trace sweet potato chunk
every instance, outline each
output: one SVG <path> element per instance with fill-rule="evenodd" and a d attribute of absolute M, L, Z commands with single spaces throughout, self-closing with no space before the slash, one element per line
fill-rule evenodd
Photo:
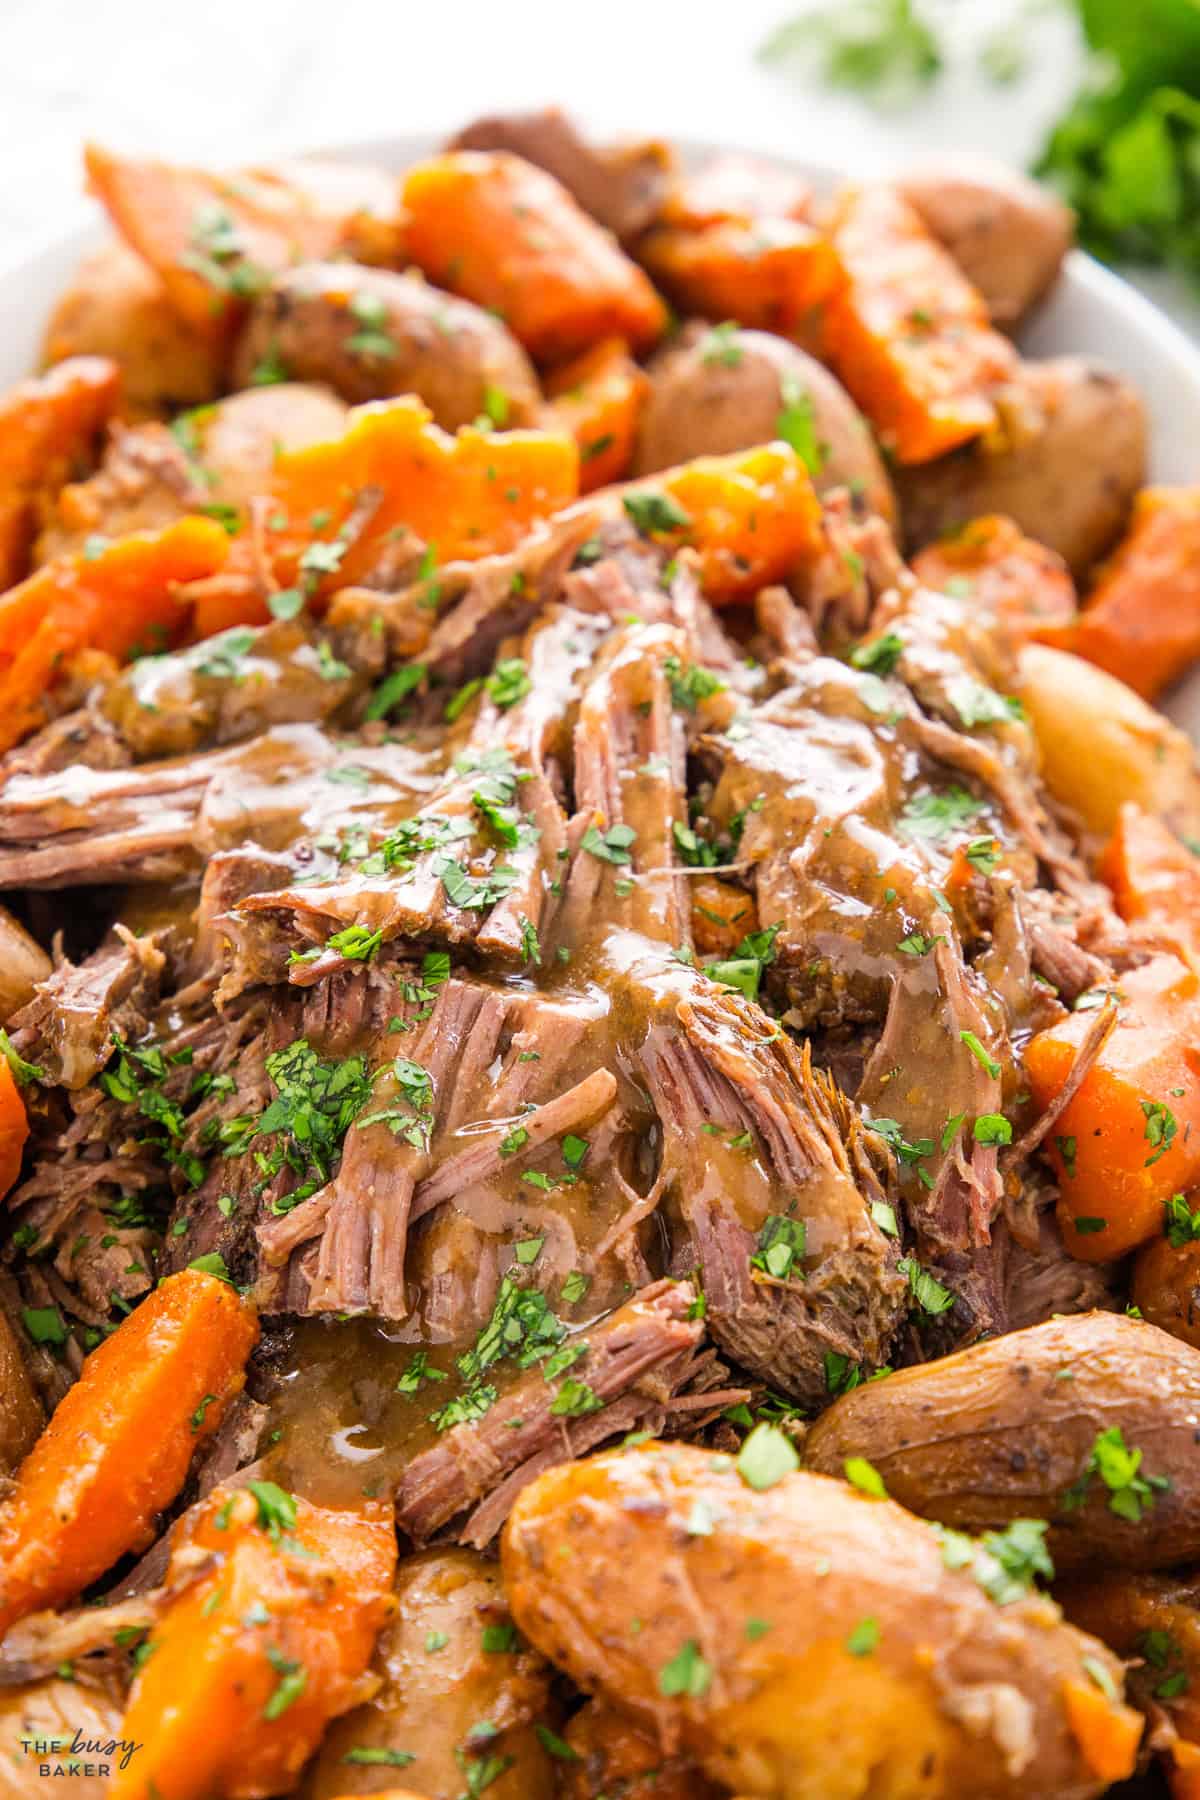
<path fill-rule="evenodd" d="M 996 421 L 992 390 L 1014 370 L 1017 358 L 1010 344 L 991 329 L 983 301 L 898 192 L 882 185 L 843 189 L 835 204 L 831 236 L 847 280 L 827 303 L 823 323 L 824 347 L 837 373 L 872 422 L 883 443 L 904 465 L 928 462 L 984 434 Z"/>
<path fill-rule="evenodd" d="M 543 422 L 548 429 L 569 433 L 577 443 L 580 456 L 580 487 L 583 493 L 620 479 L 630 468 L 640 416 L 650 385 L 648 377 L 633 360 L 622 339 L 609 339 L 554 372 L 545 384 L 549 403 L 543 411 Z"/>
<path fill-rule="evenodd" d="M 643 271 L 624 254 L 611 236 L 585 214 L 555 178 L 510 153 L 449 152 L 407 171 L 402 190 L 407 215 L 406 242 L 413 260 L 439 285 L 496 311 L 534 358 L 548 361 L 578 353 L 607 336 L 623 336 L 638 350 L 648 348 L 665 330 L 666 310 Z"/>
<path fill-rule="evenodd" d="M 1118 1021 L 1077 1091 L 1059 1117 L 1046 1149 L 1060 1182 L 1058 1218 L 1068 1250 L 1084 1261 L 1109 1261 L 1153 1237 L 1161 1230 L 1163 1204 L 1173 1194 L 1200 1183 L 1200 978 L 1168 954 L 1121 976 Z M 1072 1070 L 1078 1047 L 1093 1020 L 1077 1011 L 1032 1039 L 1026 1051 L 1026 1067 L 1035 1104 L 1045 1108 L 1059 1093 Z"/>
<path fill-rule="evenodd" d="M 1064 561 L 1052 550 L 1024 535 L 1012 519 L 995 515 L 977 519 L 920 552 L 911 562 L 915 573 L 930 587 L 969 598 L 972 606 L 992 612 L 1018 642 L 1041 634 L 1044 629 L 1066 625 L 1074 618 L 1076 603 L 1074 583 Z"/>
<path fill-rule="evenodd" d="M 1200 654 L 1200 488 L 1147 488 L 1137 496 L 1127 534 L 1099 573 L 1071 630 L 1049 639 L 1115 674 L 1150 701 L 1185 672 Z"/>
<path fill-rule="evenodd" d="M 639 247 L 639 254 L 655 279 L 681 311 L 716 320 L 734 320 L 745 326 L 790 335 L 805 326 L 843 282 L 841 264 L 829 239 L 808 225 L 795 219 L 765 218 L 750 223 L 729 219 L 697 227 L 665 226 L 652 231 Z"/>
<path fill-rule="evenodd" d="M 116 364 L 102 357 L 79 357 L 65 361 L 46 375 L 21 383 L 0 400 L 0 592 L 20 580 L 28 567 L 27 556 L 36 531 L 38 502 L 68 480 L 115 408 L 121 388 Z"/>

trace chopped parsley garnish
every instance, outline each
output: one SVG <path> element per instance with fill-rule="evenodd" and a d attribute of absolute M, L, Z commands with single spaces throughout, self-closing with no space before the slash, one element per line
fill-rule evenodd
<path fill-rule="evenodd" d="M 34 1343 L 45 1345 L 62 1346 L 67 1342 L 69 1334 L 61 1316 L 55 1307 L 22 1308 L 22 1318 L 27 1334 Z"/>
<path fill-rule="evenodd" d="M 1174 1194 L 1165 1204 L 1165 1229 L 1168 1240 L 1173 1247 L 1179 1248 L 1190 1242 L 1200 1239 L 1200 1209 L 1193 1211 L 1182 1194 Z"/>
<path fill-rule="evenodd" d="M 1059 1134 L 1054 1137 L 1054 1143 L 1060 1155 L 1066 1176 L 1073 1179 L 1076 1175 L 1077 1139 L 1074 1135 Z"/>
<path fill-rule="evenodd" d="M 980 836 L 971 840 L 966 846 L 964 852 L 966 858 L 980 873 L 991 874 L 999 863 L 999 848 L 995 839 L 988 836 Z"/>
<path fill-rule="evenodd" d="M 361 1054 L 342 1059 L 322 1059 L 304 1039 L 299 1039 L 266 1057 L 266 1071 L 276 1089 L 276 1095 L 259 1117 L 229 1144 L 226 1154 L 236 1154 L 249 1148 L 252 1140 L 274 1135 L 278 1141 L 272 1153 L 256 1153 L 260 1173 L 268 1179 L 286 1165 L 303 1178 L 298 1197 L 305 1197 L 329 1178 L 346 1133 L 372 1094 L 372 1085 L 365 1058 Z"/>
<path fill-rule="evenodd" d="M 25 1086 L 33 1082 L 43 1082 L 47 1076 L 45 1070 L 42 1066 L 27 1061 L 16 1051 L 6 1030 L 0 1027 L 0 1052 L 7 1061 L 11 1072 L 18 1086 Z"/>
<path fill-rule="evenodd" d="M 626 494 L 623 498 L 624 509 L 638 530 L 648 534 L 685 530 L 693 523 L 690 516 L 670 495 L 660 491 L 642 491 Z"/>
<path fill-rule="evenodd" d="M 904 640 L 896 632 L 888 631 L 875 639 L 856 646 L 850 653 L 850 662 L 856 668 L 873 673 L 882 677 L 892 673 L 905 648 Z"/>
<path fill-rule="evenodd" d="M 660 1669 L 658 1683 L 660 1692 L 667 1698 L 682 1696 L 701 1698 L 710 1688 L 713 1670 L 701 1653 L 696 1639 L 688 1639 L 675 1657 Z"/>
<path fill-rule="evenodd" d="M 901 811 L 898 822 L 900 828 L 909 838 L 929 842 L 938 842 L 976 817 L 982 809 L 982 803 L 960 786 L 955 785 L 943 791 L 921 794 L 910 800 Z"/>
<path fill-rule="evenodd" d="M 887 1117 L 877 1117 L 866 1120 L 867 1127 L 883 1138 L 900 1162 L 911 1166 L 934 1153 L 935 1145 L 931 1139 L 924 1138 L 910 1141 L 905 1138 L 903 1128 L 898 1120 Z"/>
<path fill-rule="evenodd" d="M 887 1491 L 883 1478 L 873 1464 L 867 1459 L 861 1456 L 850 1456 L 843 1461 L 843 1472 L 848 1482 L 858 1490 L 871 1498 L 882 1499 L 887 1498 Z"/>
<path fill-rule="evenodd" d="M 763 1491 L 777 1484 L 783 1477 L 799 1468 L 801 1460 L 790 1438 L 775 1426 L 766 1422 L 759 1422 L 743 1443 L 736 1459 L 737 1472 L 745 1484 L 756 1491 Z"/>
<path fill-rule="evenodd" d="M 263 1717 L 268 1720 L 276 1720 L 304 1694 L 308 1684 L 307 1670 L 301 1662 L 287 1658 L 275 1648 L 267 1648 L 267 1658 L 280 1679 L 263 1709 Z"/>
<path fill-rule="evenodd" d="M 1011 1124 L 1003 1115 L 994 1113 L 981 1115 L 974 1121 L 973 1134 L 975 1141 L 984 1145 L 1006 1145 L 1011 1143 L 1013 1134 Z"/>
<path fill-rule="evenodd" d="M 759 1234 L 757 1250 L 750 1256 L 750 1266 L 781 1280 L 788 1278 L 794 1267 L 803 1261 L 806 1250 L 806 1227 L 803 1220 L 795 1220 L 779 1214 L 769 1214 Z"/>
<path fill-rule="evenodd" d="M 426 678 L 428 672 L 426 665 L 419 663 L 408 663 L 394 670 L 376 687 L 366 709 L 365 719 L 372 721 L 384 718 L 413 694 Z"/>
<path fill-rule="evenodd" d="M 911 1292 L 921 1310 L 931 1316 L 937 1316 L 951 1309 L 956 1301 L 955 1293 L 940 1282 L 914 1258 L 901 1258 L 897 1264 L 897 1271 L 906 1278 Z"/>
<path fill-rule="evenodd" d="M 415 1753 L 401 1751 L 385 1746 L 354 1746 L 342 1758 L 343 1763 L 355 1766 L 378 1766 L 396 1768 L 406 1768 L 416 1761 Z"/>
<path fill-rule="evenodd" d="M 873 1653 L 879 1643 L 881 1634 L 878 1618 L 872 1616 L 866 1616 L 859 1621 L 845 1640 L 845 1647 L 850 1656 L 863 1657 Z"/>
<path fill-rule="evenodd" d="M 596 1394 L 589 1384 L 572 1376 L 568 1376 L 561 1384 L 551 1405 L 550 1412 L 555 1416 L 576 1417 L 583 1416 L 602 1409 L 605 1404 L 604 1400 Z"/>
<path fill-rule="evenodd" d="M 671 656 L 664 660 L 663 669 L 668 678 L 674 706 L 688 712 L 695 712 L 698 703 L 726 690 L 727 684 L 712 671 L 695 664 L 682 664 L 678 658 Z"/>
<path fill-rule="evenodd" d="M 810 394 L 804 390 L 793 374 L 783 376 L 780 387 L 781 407 L 776 417 L 775 435 L 791 447 L 812 476 L 820 475 L 826 459 L 826 448 L 817 437 L 815 411 Z"/>
<path fill-rule="evenodd" d="M 421 1350 L 415 1353 L 408 1366 L 396 1382 L 395 1391 L 407 1395 L 416 1394 L 425 1382 L 444 1382 L 447 1378 L 445 1372 L 429 1366 L 427 1350 Z"/>
<path fill-rule="evenodd" d="M 708 366 L 738 367 L 742 362 L 744 353 L 740 343 L 740 326 L 736 320 L 727 320 L 713 326 L 699 345 L 703 363 Z"/>
<path fill-rule="evenodd" d="M 990 1531 L 975 1539 L 964 1533 L 939 1526 L 935 1527 L 941 1540 L 943 1562 L 948 1569 L 966 1571 L 997 1605 L 1008 1605 L 1024 1597 L 1034 1586 L 1037 1575 L 1051 1581 L 1054 1577 L 1054 1567 L 1044 1541 L 1048 1527 L 1045 1521 L 1033 1519 L 1015 1519 L 1002 1532 Z"/>
<path fill-rule="evenodd" d="M 274 1541 L 278 1542 L 282 1534 L 294 1531 L 297 1523 L 297 1511 L 294 1497 L 274 1483 L 267 1481 L 251 1481 L 246 1485 L 258 1506 L 258 1523 Z"/>
<path fill-rule="evenodd" d="M 961 1030 L 959 1034 L 961 1041 L 984 1070 L 993 1079 L 999 1079 L 1001 1072 L 1001 1066 L 988 1052 L 977 1035 L 970 1030 Z"/>
<path fill-rule="evenodd" d="M 1178 1126 L 1174 1115 L 1165 1104 L 1155 1101 L 1142 1101 L 1140 1105 L 1145 1118 L 1144 1136 L 1152 1152 L 1143 1165 L 1149 1167 L 1156 1163 L 1171 1147 L 1177 1134 Z"/>
<path fill-rule="evenodd" d="M 616 865 L 626 865 L 632 861 L 631 847 L 636 840 L 636 831 L 626 824 L 618 823 L 602 834 L 596 826 L 591 826 L 583 836 L 581 847 L 593 856 Z"/>
<path fill-rule="evenodd" d="M 501 710 L 508 710 L 532 691 L 532 681 L 524 661 L 520 658 L 508 658 L 498 662 L 484 685 L 489 696 Z"/>
<path fill-rule="evenodd" d="M 591 1278 L 580 1271 L 576 1270 L 570 1272 L 563 1281 L 560 1297 L 563 1305 L 574 1305 L 584 1298 L 591 1284 Z"/>
<path fill-rule="evenodd" d="M 1130 1523 L 1138 1523 L 1153 1506 L 1156 1492 L 1170 1488 L 1169 1477 L 1142 1474 L 1143 1451 L 1126 1444 L 1120 1426 L 1113 1426 L 1096 1437 L 1083 1473 L 1064 1494 L 1062 1504 L 1069 1511 L 1084 1504 L 1093 1477 L 1098 1477 L 1109 1493 L 1108 1506 L 1113 1513 Z"/>

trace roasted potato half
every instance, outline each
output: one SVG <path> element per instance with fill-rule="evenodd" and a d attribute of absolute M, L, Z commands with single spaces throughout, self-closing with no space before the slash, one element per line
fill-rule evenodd
<path fill-rule="evenodd" d="M 811 356 L 773 333 L 697 323 L 687 327 L 679 340 L 656 356 L 650 364 L 651 392 L 642 413 L 633 473 L 647 475 L 699 456 L 737 451 L 781 437 L 788 428 L 811 435 L 810 458 L 818 491 L 846 485 L 860 493 L 869 509 L 891 520 L 895 515 L 895 501 L 883 461 L 861 414 L 837 379 Z"/>
<path fill-rule="evenodd" d="M 956 154 L 952 158 L 936 154 L 916 161 L 901 173 L 895 184 L 983 297 L 993 322 L 1008 327 L 1016 325 L 1053 284 L 1074 238 L 1073 213 L 1058 197 L 1020 173 L 990 158 Z"/>
<path fill-rule="evenodd" d="M 907 544 L 913 551 L 985 514 L 1007 514 L 1032 538 L 1061 554 L 1076 575 L 1084 574 L 1113 543 L 1124 526 L 1135 493 L 1145 480 L 1147 431 L 1145 404 L 1134 386 L 1113 371 L 1084 358 L 1066 357 L 1024 365 L 999 400 L 1006 424 L 1002 433 L 936 461 L 896 471 L 897 491 Z"/>
<path fill-rule="evenodd" d="M 452 431 L 492 411 L 496 423 L 518 425 L 532 421 L 540 398 L 536 375 L 526 354 L 501 321 L 479 307 L 436 289 L 419 276 L 337 262 L 304 264 L 277 277 L 251 313 L 234 353 L 235 384 L 246 387 L 266 370 L 296 381 L 325 383 L 352 405 L 412 392 L 423 400 L 441 427 Z"/>
<path fill-rule="evenodd" d="M 656 1732 L 665 1752 L 692 1755 L 707 1775 L 741 1796 L 800 1800 L 922 1800 L 969 1794 L 978 1800 L 1091 1796 L 1130 1768 L 1141 1722 L 1119 1703 L 1121 1668 L 1099 1644 L 1063 1624 L 1050 1601 L 1032 1594 L 998 1605 L 964 1569 L 951 1569 L 937 1533 L 895 1505 L 803 1471 L 745 1481 L 734 1460 L 693 1446 L 648 1443 L 556 1467 L 524 1489 L 505 1529 L 502 1562 L 514 1618 L 525 1635 L 584 1687 Z M 1091 1722 L 1098 1680 L 1101 1718 L 1122 1737 L 1122 1754 L 1101 1759 Z"/>
<path fill-rule="evenodd" d="M 1019 1516 L 1049 1520 L 1048 1544 L 1059 1571 L 1093 1565 L 1154 1570 L 1200 1555 L 1200 1354 L 1156 1327 L 1122 1315 L 1098 1311 L 1044 1322 L 860 1387 L 838 1400 L 814 1425 L 805 1445 L 806 1466 L 830 1474 L 843 1473 L 847 1457 L 867 1457 L 895 1500 L 928 1518 L 968 1530 L 1003 1527 Z"/>
<path fill-rule="evenodd" d="M 304 1800 L 392 1791 L 400 1779 L 414 1783 L 425 1800 L 458 1800 L 473 1765 L 497 1756 L 512 1762 L 488 1787 L 489 1800 L 553 1800 L 555 1764 L 538 1739 L 536 1725 L 552 1725 L 547 1665 L 516 1638 L 496 1566 L 468 1550 L 451 1547 L 420 1554 L 401 1562 L 395 1582 L 396 1614 L 380 1638 L 372 1670 L 382 1681 L 376 1696 L 332 1724 L 300 1791 Z"/>
<path fill-rule="evenodd" d="M 122 414 L 133 420 L 166 416 L 172 409 L 203 404 L 215 398 L 223 381 L 219 348 L 192 331 L 176 312 L 160 279 L 137 254 L 116 241 L 86 255 L 51 313 L 42 346 L 42 359 L 48 366 L 77 355 L 101 355 L 112 359 L 122 370 Z"/>
<path fill-rule="evenodd" d="M 1106 837 L 1115 829 L 1123 805 L 1129 801 L 1166 820 L 1182 835 L 1200 835 L 1200 784 L 1194 747 L 1185 734 L 1120 680 L 1071 653 L 1031 643 L 1021 649 L 1017 688 L 1034 728 L 1041 755 L 1043 777 L 1054 798 L 1077 814 L 1089 830 Z"/>

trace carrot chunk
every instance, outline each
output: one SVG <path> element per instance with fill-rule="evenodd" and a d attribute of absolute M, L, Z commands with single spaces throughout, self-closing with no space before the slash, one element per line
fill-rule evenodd
<path fill-rule="evenodd" d="M 319 180 L 307 187 L 269 169 L 228 174 L 118 156 L 94 144 L 84 150 L 88 181 L 123 239 L 159 274 L 178 314 L 208 340 L 221 339 L 240 317 L 246 305 L 276 274 L 295 263 L 329 258 L 351 243 L 358 211 L 346 196 L 323 192 Z"/>
<path fill-rule="evenodd" d="M 1135 501 L 1129 532 L 1100 572 L 1074 625 L 1066 633 L 1046 638 L 1116 675 L 1151 701 L 1200 657 L 1200 487 L 1143 489 Z"/>
<path fill-rule="evenodd" d="M 1108 1783 L 1123 1780 L 1133 1773 L 1145 1721 L 1142 1714 L 1135 1709 L 1112 1700 L 1094 1684 L 1068 1679 L 1063 1682 L 1063 1699 L 1068 1722 L 1087 1764 L 1098 1779 Z"/>
<path fill-rule="evenodd" d="M 805 465 L 795 451 L 781 442 L 727 455 L 698 458 L 628 488 L 624 506 L 641 529 L 658 539 L 695 549 L 704 594 L 719 604 L 737 600 L 788 574 L 821 548 L 821 507 Z"/>
<path fill-rule="evenodd" d="M 71 1599 L 127 1552 L 142 1549 L 153 1539 L 153 1517 L 179 1493 L 195 1448 L 218 1428 L 228 1403 L 243 1387 L 245 1362 L 258 1337 L 256 1316 L 228 1283 L 194 1269 L 164 1280 L 90 1356 L 19 1471 L 12 1495 L 0 1505 L 0 1635 L 22 1615 Z"/>
<path fill-rule="evenodd" d="M 1070 1253 L 1084 1261 L 1110 1261 L 1161 1232 L 1163 1204 L 1176 1192 L 1185 1192 L 1200 1184 L 1200 978 L 1172 956 L 1163 955 L 1121 977 L 1119 1019 L 1081 1085 L 1060 1116 L 1046 1148 L 1060 1181 L 1058 1220 Z M 1072 1070 L 1081 1040 L 1092 1020 L 1078 1011 L 1033 1038 L 1026 1052 L 1026 1067 L 1034 1100 L 1042 1109 L 1058 1096 Z"/>
<path fill-rule="evenodd" d="M 1121 808 L 1117 826 L 1100 859 L 1099 874 L 1113 891 L 1117 909 L 1124 920 L 1149 924 L 1187 960 L 1200 954 L 1200 857 L 1186 847 L 1160 819 L 1129 802 Z"/>
<path fill-rule="evenodd" d="M 326 572 L 335 586 L 344 586 L 366 575 L 398 527 L 406 526 L 437 549 L 439 559 L 472 558 L 512 548 L 534 523 L 569 503 L 578 494 L 578 451 L 569 436 L 538 431 L 487 432 L 468 427 L 451 436 L 432 423 L 427 407 L 410 396 L 354 408 L 344 437 L 279 456 L 275 472 L 274 490 L 289 520 L 293 566 L 288 569 L 288 531 L 278 540 L 286 579 L 295 575 L 294 561 L 313 543 L 312 514 L 329 515 L 321 535 Z M 350 529 L 359 506 L 369 501 L 366 525 Z"/>
<path fill-rule="evenodd" d="M 997 422 L 991 389 L 1014 372 L 1017 357 L 1010 343 L 990 328 L 985 303 L 903 197 L 889 187 L 872 185 L 843 189 L 836 203 L 831 235 L 847 280 L 824 309 L 824 348 L 838 375 L 873 424 L 883 443 L 901 463 L 914 464 L 931 460 L 983 434 Z"/>
<path fill-rule="evenodd" d="M 403 182 L 402 197 L 407 212 L 406 245 L 414 261 L 439 285 L 497 312 L 534 357 L 549 361 L 575 354 L 607 336 L 622 336 L 641 351 L 660 337 L 667 323 L 666 309 L 643 271 L 623 253 L 614 239 L 582 211 L 553 176 L 509 153 L 449 152 L 412 168 Z"/>
<path fill-rule="evenodd" d="M 42 700 L 64 661 L 83 649 L 101 650 L 120 659 L 138 650 L 163 649 L 187 625 L 188 605 L 178 595 L 179 586 L 220 570 L 229 552 L 229 539 L 218 523 L 189 516 L 159 531 L 130 534 L 91 556 L 87 553 L 58 558 L 0 597 L 0 749 L 7 749 L 43 721 Z"/>
<path fill-rule="evenodd" d="M 690 882 L 692 931 L 697 950 L 702 954 L 730 955 L 743 940 L 758 930 L 758 921 L 754 898 L 743 889 L 715 877 L 700 876 Z"/>
<path fill-rule="evenodd" d="M 0 591 L 18 581 L 26 571 L 28 550 L 35 534 L 37 501 L 42 492 L 51 492 L 76 472 L 75 467 L 116 407 L 121 386 L 118 366 L 103 357 L 78 357 L 67 360 L 43 376 L 20 383 L 0 400 Z"/>
<path fill-rule="evenodd" d="M 649 379 L 633 360 L 623 339 L 607 339 L 554 372 L 545 384 L 549 402 L 542 417 L 547 428 L 570 434 L 578 445 L 580 457 L 580 489 L 586 492 L 619 479 L 625 473 L 632 458 L 640 413 L 649 390 Z"/>
<path fill-rule="evenodd" d="M 6 1195 L 19 1177 L 24 1148 L 29 1132 L 26 1110 L 8 1061 L 0 1058 L 0 1196 Z"/>
<path fill-rule="evenodd" d="M 956 533 L 925 548 L 912 561 L 913 570 L 926 586 L 968 598 L 975 607 L 992 612 L 1018 642 L 1068 624 L 1076 614 L 1075 586 L 1065 562 L 1056 552 L 1025 536 L 1011 518 L 992 514 L 973 521 Z"/>
<path fill-rule="evenodd" d="M 680 310 L 718 320 L 733 319 L 747 326 L 791 335 L 807 324 L 843 282 L 841 263 L 830 240 L 801 221 L 765 217 L 750 223 L 735 219 L 722 220 L 696 228 L 666 226 L 651 232 L 638 248 L 648 270 Z"/>
<path fill-rule="evenodd" d="M 234 1492 L 216 1490 L 175 1546 L 175 1559 L 201 1548 L 215 1556 L 215 1566 L 169 1607 L 154 1629 L 126 1711 L 122 1734 L 143 1746 L 111 1783 L 112 1800 L 206 1800 L 215 1793 L 236 1800 L 289 1792 L 331 1719 L 364 1698 L 364 1676 L 380 1629 L 389 1612 L 397 1549 L 391 1506 L 374 1502 L 359 1512 L 333 1512 L 294 1498 L 270 1483 Z"/>
<path fill-rule="evenodd" d="M 765 219 L 808 219 L 816 199 L 812 185 L 803 175 L 767 160 L 734 152 L 714 157 L 698 169 L 681 174 L 670 187 L 659 216 L 665 225 L 693 228 L 731 220 L 746 224 Z"/>

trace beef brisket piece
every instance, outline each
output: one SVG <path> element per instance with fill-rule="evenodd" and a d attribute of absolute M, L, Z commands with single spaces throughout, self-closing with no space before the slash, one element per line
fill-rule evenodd
<path fill-rule="evenodd" d="M 854 1366 L 881 1364 L 905 1308 L 905 1283 L 898 1271 L 897 1216 L 869 1155 L 857 1115 L 835 1086 L 758 1008 L 697 975 L 690 990 L 676 1003 L 677 1031 L 648 1033 L 640 1053 L 640 1066 L 663 1127 L 662 1182 L 665 1204 L 682 1229 L 674 1251 L 676 1268 L 697 1268 L 705 1294 L 707 1325 L 716 1342 L 737 1364 L 810 1406 L 828 1398 L 826 1356 L 832 1353 Z M 769 1260 L 766 1252 L 777 1242 L 787 1253 Z"/>
<path fill-rule="evenodd" d="M 84 1088 L 111 1057 L 114 1032 L 127 1039 L 143 1036 L 158 1000 L 166 960 L 155 936 L 138 937 L 119 923 L 104 943 L 79 965 L 62 959 L 27 1004 L 8 1023 L 15 1044 L 27 1060 L 43 1067 L 48 1080 L 75 1091 Z"/>
<path fill-rule="evenodd" d="M 405 1470 L 395 1495 L 398 1527 L 422 1543 L 505 1483 L 503 1506 L 491 1506 L 463 1529 L 463 1541 L 482 1544 L 496 1533 L 521 1487 L 552 1460 L 565 1460 L 616 1432 L 628 1430 L 639 1415 L 620 1403 L 635 1392 L 643 1410 L 661 1406 L 681 1382 L 704 1333 L 701 1324 L 690 1317 L 696 1294 L 687 1284 L 663 1281 L 644 1289 L 600 1324 L 589 1329 L 586 1354 L 570 1365 L 571 1387 L 552 1387 L 539 1367 L 528 1369 L 480 1418 L 452 1426 L 432 1448 L 416 1455 Z M 521 1470 L 524 1479 L 509 1479 Z"/>

